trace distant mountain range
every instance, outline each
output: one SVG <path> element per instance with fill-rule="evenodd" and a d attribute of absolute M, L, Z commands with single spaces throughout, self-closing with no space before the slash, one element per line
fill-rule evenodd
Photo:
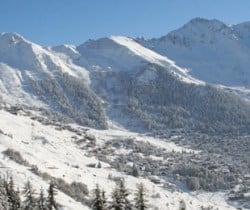
<path fill-rule="evenodd" d="M 209 20 L 199 18 L 192 20 L 181 28 L 158 39 L 147 40 L 116 36 L 88 41 L 79 46 L 65 45 L 53 47 L 43 47 L 33 43 L 15 33 L 0 33 L 0 93 L 2 103 L 8 106 L 13 105 L 41 111 L 54 119 L 69 122 L 76 122 L 82 125 L 103 129 L 115 124 L 135 131 L 177 129 L 192 130 L 206 132 L 248 132 L 250 125 L 250 109 L 249 102 L 235 93 L 231 93 L 228 89 L 243 85 L 247 90 L 250 86 L 250 23 L 229 26 L 217 20 Z"/>

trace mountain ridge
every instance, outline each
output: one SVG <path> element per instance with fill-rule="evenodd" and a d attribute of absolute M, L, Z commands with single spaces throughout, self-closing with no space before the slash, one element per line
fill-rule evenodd
<path fill-rule="evenodd" d="M 136 39 L 139 43 L 157 52 L 162 55 L 166 55 L 176 62 L 181 67 L 189 69 L 189 74 L 198 79 L 215 84 L 220 84 L 233 87 L 236 86 L 242 86 L 249 87 L 250 75 L 248 67 L 249 65 L 250 52 L 249 37 L 250 37 L 249 22 L 233 25 L 229 25 L 217 20 L 210 20 L 201 18 L 197 18 L 190 21 L 178 29 L 173 31 L 162 37 L 147 40 L 141 39 Z"/>
<path fill-rule="evenodd" d="M 190 74 L 190 69 L 179 67 L 177 61 L 169 59 L 167 55 L 157 52 L 161 50 L 152 48 L 151 41 L 134 39 L 122 36 L 113 36 L 96 40 L 90 40 L 78 46 L 66 45 L 51 47 L 43 47 L 32 43 L 17 34 L 11 34 L 1 33 L 0 44 L 4 46 L 0 52 L 0 61 L 4 69 L 0 73 L 0 85 L 3 101 L 7 98 L 15 98 L 14 104 L 20 103 L 26 94 L 28 98 L 23 104 L 33 100 L 33 105 L 60 115 L 60 119 L 72 120 L 86 126 L 102 128 L 107 128 L 109 119 L 120 126 L 136 130 L 140 128 L 144 130 L 178 128 L 199 130 L 211 132 L 237 130 L 245 131 L 248 127 L 249 123 L 246 116 L 250 115 L 248 103 L 228 91 L 209 84 Z M 216 20 L 194 19 L 184 26 L 188 28 L 190 24 L 200 25 L 211 23 L 216 24 L 216 31 L 222 31 L 230 27 Z M 10 83 L 7 78 L 15 79 L 17 83 L 12 91 L 8 91 Z M 240 105 L 245 114 L 238 109 Z M 206 114 L 210 114 L 210 118 L 206 119 Z M 186 99 L 191 97 L 193 102 Z M 21 92 L 15 95 L 15 91 Z M 18 56 L 21 51 L 22 57 Z M 218 109 L 224 111 L 219 113 Z"/>

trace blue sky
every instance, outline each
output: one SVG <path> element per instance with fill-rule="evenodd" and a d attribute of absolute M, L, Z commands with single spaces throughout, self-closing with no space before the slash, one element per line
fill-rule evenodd
<path fill-rule="evenodd" d="M 106 36 L 115 35 L 126 35 L 132 37 L 143 36 L 147 38 L 158 37 L 166 34 L 170 31 L 180 27 L 191 19 L 197 17 L 202 17 L 210 19 L 216 18 L 227 23 L 239 23 L 245 21 L 250 21 L 250 0 L 0 0 L 0 32 L 17 32 L 32 41 L 44 45 L 56 45 L 64 43 L 71 44 L 80 44 L 90 38 L 94 39 Z"/>

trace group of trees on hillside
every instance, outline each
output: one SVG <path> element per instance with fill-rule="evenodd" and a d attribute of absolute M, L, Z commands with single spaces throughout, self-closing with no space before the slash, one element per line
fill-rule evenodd
<path fill-rule="evenodd" d="M 65 73 L 58 73 L 56 77 L 46 76 L 46 79 L 40 80 L 34 80 L 33 78 L 29 78 L 29 81 L 34 92 L 39 96 L 41 100 L 48 104 L 51 108 L 50 111 L 46 110 L 50 116 L 59 117 L 60 121 L 72 122 L 72 120 L 82 125 L 94 127 L 103 129 L 107 128 L 107 124 L 105 114 L 100 100 L 94 92 L 81 80 Z"/>
<path fill-rule="evenodd" d="M 111 195 L 111 200 L 109 203 L 107 200 L 105 191 L 101 191 L 99 185 L 96 185 L 96 187 L 94 191 L 94 195 L 92 207 L 93 210 L 144 210 L 148 209 L 147 201 L 145 197 L 145 188 L 143 184 L 142 183 L 137 186 L 137 191 L 135 195 L 134 202 L 131 202 L 128 198 L 130 194 L 128 190 L 125 185 L 124 181 L 120 180 L 117 184 L 116 188 L 113 191 Z"/>
<path fill-rule="evenodd" d="M 42 188 L 41 188 L 40 192 L 36 192 L 32 185 L 31 181 L 27 181 L 22 189 L 20 190 L 17 188 L 12 177 L 7 179 L 0 177 L 0 209 L 3 210 L 56 210 L 63 209 L 61 205 L 56 201 L 57 189 L 58 189 L 56 185 L 53 181 L 50 182 L 46 194 Z M 89 207 L 93 210 L 145 210 L 150 209 L 148 202 L 146 198 L 146 191 L 145 186 L 141 183 L 137 185 L 137 189 L 133 200 L 130 200 L 131 194 L 127 188 L 125 183 L 123 179 L 121 179 L 115 183 L 117 183 L 111 194 L 109 198 L 106 197 L 106 192 L 100 189 L 100 187 L 97 183 L 92 195 L 89 199 Z M 184 201 L 180 206 L 179 210 L 186 210 Z"/>
<path fill-rule="evenodd" d="M 20 191 L 16 186 L 12 177 L 6 179 L 0 177 L 0 209 L 3 210 L 59 210 L 59 205 L 56 200 L 57 188 L 55 184 L 51 181 L 47 190 L 47 197 L 42 187 L 38 194 L 33 187 L 31 182 L 27 181 L 24 186 Z M 99 185 L 97 185 L 93 192 L 93 197 L 90 198 L 92 204 L 91 207 L 94 210 L 144 210 L 148 209 L 147 201 L 145 198 L 145 188 L 142 183 L 137 186 L 137 191 L 135 195 L 134 202 L 131 202 L 128 197 L 130 194 L 123 180 L 120 180 L 117 184 L 111 195 L 110 202 L 106 197 L 105 191 L 100 189 Z"/>
<path fill-rule="evenodd" d="M 200 86 L 188 83 L 182 82 L 165 69 L 153 64 L 146 66 L 146 70 L 155 72 L 158 76 L 153 80 L 147 83 L 142 83 L 132 77 L 126 77 L 127 83 L 123 82 L 124 89 L 128 89 L 128 112 L 132 113 L 136 116 L 151 130 L 161 130 L 181 128 L 189 130 L 197 130 L 206 133 L 232 133 L 238 131 L 245 132 L 249 130 L 250 123 L 249 119 L 250 113 L 250 107 L 242 100 L 231 93 L 209 85 Z"/>
<path fill-rule="evenodd" d="M 12 177 L 8 178 L 9 179 L 0 178 L 0 209 L 3 210 L 59 210 L 58 205 L 55 199 L 57 192 L 55 184 L 52 182 L 49 183 L 49 186 L 47 192 L 47 196 L 45 196 L 43 188 L 42 190 L 41 188 L 40 193 L 36 193 L 30 181 L 27 181 L 24 186 L 22 190 L 19 190 L 15 185 L 14 181 Z"/>

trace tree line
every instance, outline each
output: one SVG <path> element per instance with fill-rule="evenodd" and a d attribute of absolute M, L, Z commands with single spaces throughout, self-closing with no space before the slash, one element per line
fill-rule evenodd
<path fill-rule="evenodd" d="M 26 182 L 22 190 L 19 190 L 16 186 L 12 177 L 8 178 L 4 178 L 0 177 L 0 209 L 3 210 L 59 210 L 60 205 L 56 200 L 57 191 L 57 187 L 53 181 L 50 182 L 47 191 L 47 196 L 45 196 L 45 191 L 41 188 L 39 193 L 36 192 L 30 181 Z M 90 199 L 91 203 L 91 209 L 96 210 L 146 210 L 148 207 L 147 202 L 145 198 L 145 188 L 143 184 L 138 184 L 137 189 L 133 204 L 128 197 L 130 194 L 128 190 L 125 186 L 125 182 L 121 179 L 117 184 L 116 188 L 112 192 L 110 201 L 108 202 L 105 191 L 100 189 L 99 185 L 96 185 L 96 187 L 93 191 L 93 195 Z"/>
<path fill-rule="evenodd" d="M 56 200 L 57 193 L 58 189 L 56 185 L 53 181 L 50 181 L 47 192 L 45 197 L 45 191 L 41 188 L 38 194 L 33 187 L 31 182 L 29 181 L 26 182 L 22 190 L 19 190 L 16 186 L 12 177 L 6 179 L 1 177 L 0 178 L 0 209 L 3 210 L 58 210 L 62 207 Z M 92 194 L 89 199 L 89 207 L 93 210 L 145 210 L 149 209 L 148 202 L 146 198 L 146 190 L 145 186 L 141 183 L 137 185 L 137 189 L 133 200 L 130 200 L 131 194 L 127 188 L 123 179 L 116 182 L 116 186 L 113 190 L 109 198 L 106 197 L 106 192 L 100 189 L 100 186 L 97 184 Z M 183 201 L 180 205 L 179 210 L 185 210 L 186 208 L 185 204 Z"/>
<path fill-rule="evenodd" d="M 12 177 L 8 178 L 9 179 L 0 178 L 0 209 L 3 210 L 58 210 L 59 206 L 55 199 L 57 194 L 57 189 L 55 184 L 51 181 L 47 190 L 47 196 L 45 196 L 44 191 L 41 187 L 41 191 L 37 194 L 32 185 L 30 181 L 27 181 L 21 191 L 17 188 Z M 22 197 L 23 199 L 20 198 Z"/>
<path fill-rule="evenodd" d="M 134 202 L 131 202 L 128 198 L 130 194 L 128 190 L 125 185 L 125 182 L 121 179 L 117 184 L 111 195 L 110 202 L 107 200 L 105 191 L 100 189 L 99 185 L 96 185 L 96 188 L 94 189 L 92 207 L 91 205 L 92 210 L 144 210 L 148 209 L 148 206 L 147 201 L 145 197 L 146 195 L 146 191 L 144 186 L 141 182 L 137 187 L 137 190 L 134 198 Z"/>

